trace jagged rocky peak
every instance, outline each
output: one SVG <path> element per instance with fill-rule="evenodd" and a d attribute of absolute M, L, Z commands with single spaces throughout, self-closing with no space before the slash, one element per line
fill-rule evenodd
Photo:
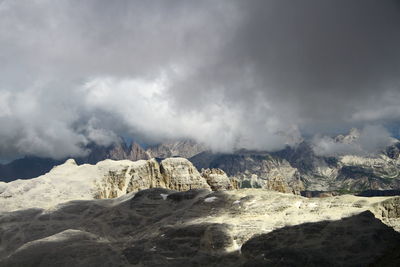
<path fill-rule="evenodd" d="M 174 190 L 183 191 L 191 189 L 200 188 L 210 189 L 210 187 L 205 179 L 203 179 L 198 171 L 191 162 L 184 158 L 168 158 L 161 161 L 160 171 L 166 184 L 166 188 Z"/>
<path fill-rule="evenodd" d="M 150 159 L 150 158 L 145 151 L 140 145 L 133 141 L 128 145 L 125 142 L 121 137 L 118 141 L 108 146 L 100 146 L 95 144 L 91 144 L 86 148 L 90 151 L 89 155 L 76 159 L 80 163 L 86 163 L 95 164 L 100 161 L 107 159 L 120 160 L 128 159 L 134 161 L 144 159 Z"/>
<path fill-rule="evenodd" d="M 132 142 L 127 151 L 126 159 L 128 159 L 134 161 L 144 159 L 148 159 L 152 158 L 146 152 L 138 143 L 134 142 Z"/>
<path fill-rule="evenodd" d="M 145 149 L 139 144 L 133 141 L 128 146 L 122 138 L 119 141 L 107 147 L 92 145 L 88 148 L 92 151 L 87 158 L 83 158 L 81 162 L 88 162 L 93 164 L 105 159 L 112 159 L 117 160 L 128 159 L 134 161 L 144 159 L 178 157 L 189 158 L 197 154 L 207 150 L 206 146 L 198 143 L 192 140 L 183 140 L 158 144 Z"/>
<path fill-rule="evenodd" d="M 157 158 L 178 157 L 189 158 L 196 155 L 209 149 L 204 145 L 196 142 L 192 140 L 178 140 L 180 141 L 175 141 L 163 143 L 149 147 L 146 151 L 149 157 L 153 158 L 153 157 Z"/>

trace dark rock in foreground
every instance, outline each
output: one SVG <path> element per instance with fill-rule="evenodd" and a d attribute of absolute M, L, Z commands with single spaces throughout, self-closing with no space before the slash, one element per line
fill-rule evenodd
<path fill-rule="evenodd" d="M 0 214 L 0 266 L 186 266 L 341 266 L 400 265 L 398 254 L 400 234 L 387 225 L 399 226 L 400 212 L 400 198 L 363 198 L 352 196 L 310 199 L 258 189 L 218 192 L 198 189 L 181 192 L 159 188 L 139 191 L 134 195 L 113 199 L 68 202 L 53 210 L 30 209 Z"/>

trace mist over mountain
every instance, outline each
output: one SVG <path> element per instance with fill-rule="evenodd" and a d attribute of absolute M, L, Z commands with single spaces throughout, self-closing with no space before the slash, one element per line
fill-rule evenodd
<path fill-rule="evenodd" d="M 189 159 L 200 172 L 204 169 L 219 169 L 226 173 L 229 178 L 235 180 L 238 188 L 265 188 L 282 192 L 299 194 L 308 191 L 341 193 L 346 192 L 357 193 L 368 190 L 396 190 L 400 188 L 400 141 L 389 136 L 383 127 L 370 126 L 359 130 L 354 128 L 348 133 L 335 136 L 322 136 L 300 141 L 297 145 L 289 146 L 277 151 L 253 150 L 243 149 L 228 153 L 214 152 L 208 147 L 191 140 L 172 141 L 151 146 L 143 147 L 133 141 L 128 145 L 121 137 L 118 143 L 108 146 L 100 146 L 93 144 L 87 147 L 89 154 L 75 159 L 78 164 L 96 164 L 106 159 L 135 161 L 155 158 L 159 160 L 171 157 L 181 157 Z M 27 157 L 4 165 L 0 165 L 0 181 L 11 181 L 22 178 L 27 179 L 37 177 L 48 172 L 55 166 L 60 164 L 66 160 L 58 161 L 47 158 Z M 374 139 L 370 139 L 376 132 L 380 134 Z"/>

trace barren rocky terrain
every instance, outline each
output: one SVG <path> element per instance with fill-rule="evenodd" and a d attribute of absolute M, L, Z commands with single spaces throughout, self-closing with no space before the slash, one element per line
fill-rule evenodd
<path fill-rule="evenodd" d="M 166 189 L 154 188 L 133 193 L 114 199 L 75 201 L 64 203 L 51 210 L 41 209 L 28 209 L 0 214 L 0 266 L 222 266 L 363 266 L 388 264 L 392 266 L 399 263 L 400 234 L 393 229 L 400 230 L 400 197 L 383 197 L 371 198 L 348 196 L 312 199 L 260 189 L 248 189 L 213 192 L 206 189 L 198 189 L 181 192 Z"/>
<path fill-rule="evenodd" d="M 216 168 L 197 170 L 191 162 L 183 158 L 152 159 L 135 161 L 125 160 L 118 161 L 106 160 L 93 165 L 87 164 L 79 165 L 72 159 L 54 168 L 45 175 L 32 179 L 0 183 L 0 266 L 222 266 L 383 266 L 394 266 L 400 264 L 400 196 L 366 197 L 320 193 L 318 198 L 306 198 L 298 194 L 302 182 L 296 169 L 291 167 L 287 161 L 275 160 L 271 157 L 261 165 L 252 156 L 242 155 L 241 161 L 247 163 L 240 165 L 236 160 L 236 156 L 227 161 L 245 176 L 229 177 L 222 169 Z M 253 181 L 258 188 L 239 189 L 245 178 L 249 167 L 256 172 L 269 174 L 265 179 L 254 177 Z M 258 155 L 258 161 L 265 161 L 265 155 Z M 345 159 L 351 161 L 358 158 Z"/>

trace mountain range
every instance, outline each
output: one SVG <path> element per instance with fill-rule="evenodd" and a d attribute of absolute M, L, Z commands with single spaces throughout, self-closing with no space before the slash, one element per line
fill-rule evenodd
<path fill-rule="evenodd" d="M 374 154 L 366 154 L 318 155 L 312 141 L 304 140 L 295 146 L 288 146 L 281 150 L 272 152 L 260 151 L 238 150 L 232 153 L 214 153 L 205 146 L 190 140 L 183 140 L 151 146 L 145 148 L 134 142 L 127 146 L 123 141 L 108 147 L 92 145 L 87 148 L 91 151 L 87 156 L 74 159 L 79 164 L 89 163 L 94 164 L 105 159 L 121 160 L 126 159 L 134 161 L 142 159 L 177 157 L 188 158 L 198 170 L 210 168 L 222 169 L 228 176 L 237 180 L 240 188 L 264 188 L 284 192 L 299 194 L 306 191 L 316 192 L 321 191 L 334 194 L 350 192 L 354 193 L 369 190 L 393 190 L 400 189 L 400 141 L 394 140 L 390 146 Z M 33 178 L 50 171 L 54 166 L 63 163 L 65 159 L 61 161 L 34 157 L 26 157 L 4 165 L 0 165 L 0 181 L 10 181 L 21 178 Z M 353 129 L 349 134 L 337 136 L 331 139 L 336 143 L 349 145 L 356 141 L 359 137 L 358 131 Z"/>
<path fill-rule="evenodd" d="M 195 141 L 186 140 L 166 143 L 150 146 L 145 149 L 137 143 L 131 142 L 128 146 L 121 138 L 119 141 L 109 146 L 101 146 L 93 144 L 89 144 L 86 148 L 90 152 L 88 155 L 76 158 L 75 161 L 79 164 L 95 164 L 105 159 L 122 160 L 126 159 L 134 161 L 143 159 L 175 157 L 179 156 L 189 158 L 205 150 L 205 147 L 194 142 Z M 0 164 L 0 181 L 8 182 L 18 179 L 30 179 L 44 174 L 51 170 L 52 168 L 65 162 L 67 158 L 57 160 L 49 158 L 44 158 L 33 156 L 27 156 L 23 158 L 18 159 L 6 164 Z"/>

